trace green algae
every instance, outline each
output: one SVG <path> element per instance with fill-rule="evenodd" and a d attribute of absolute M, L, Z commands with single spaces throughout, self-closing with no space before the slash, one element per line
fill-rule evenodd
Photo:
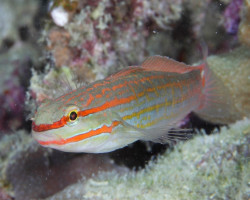
<path fill-rule="evenodd" d="M 193 139 L 185 143 L 179 144 L 172 152 L 168 151 L 155 162 L 151 162 L 146 169 L 137 172 L 132 172 L 121 176 L 114 172 L 102 173 L 85 182 L 83 181 L 77 184 L 70 186 L 61 192 L 47 199 L 47 200 L 72 199 L 104 199 L 102 200 L 111 199 L 166 199 L 171 200 L 180 199 L 184 200 L 195 199 L 247 199 L 249 194 L 250 165 L 247 157 L 249 154 L 250 120 L 245 119 L 232 125 L 229 128 L 223 127 L 220 132 L 209 136 L 197 136 Z"/>

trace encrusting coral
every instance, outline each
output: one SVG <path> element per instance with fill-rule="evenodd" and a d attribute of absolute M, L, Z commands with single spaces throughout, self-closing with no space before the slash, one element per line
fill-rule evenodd
<path fill-rule="evenodd" d="M 170 200 L 181 199 L 248 199 L 248 183 L 250 176 L 250 167 L 248 159 L 249 153 L 250 122 L 248 118 L 231 125 L 229 128 L 223 127 L 219 134 L 215 134 L 208 136 L 197 136 L 193 139 L 183 144 L 179 144 L 172 152 L 168 151 L 155 162 L 151 162 L 147 168 L 136 173 L 131 172 L 121 176 L 114 172 L 102 173 L 86 182 L 80 182 L 70 186 L 64 190 L 46 200 L 80 199 L 84 200 L 97 199 L 103 200 L 122 199 L 166 199 Z"/>

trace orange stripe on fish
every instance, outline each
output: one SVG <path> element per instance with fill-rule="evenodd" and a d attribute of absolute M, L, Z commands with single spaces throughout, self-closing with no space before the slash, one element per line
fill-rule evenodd
<path fill-rule="evenodd" d="M 40 132 L 52 129 L 56 129 L 62 127 L 69 121 L 69 117 L 67 116 L 63 116 L 60 120 L 55 122 L 51 124 L 44 124 L 36 125 L 34 121 L 32 123 L 32 129 L 37 132 Z"/>
<path fill-rule="evenodd" d="M 71 97 L 67 99 L 64 103 L 65 104 L 70 103 L 72 100 L 81 96 L 88 93 L 93 90 L 99 86 L 104 86 L 107 88 L 103 88 L 102 91 L 102 95 L 103 95 L 108 91 L 112 91 L 112 89 L 108 87 L 112 84 L 112 83 L 117 81 L 115 78 L 114 80 L 106 81 L 102 84 L 98 83 L 91 87 L 86 89 L 83 90 L 85 91 L 78 93 L 78 94 Z M 127 82 L 127 84 L 132 83 L 138 83 L 143 82 L 147 80 L 154 79 L 159 79 L 164 77 L 164 75 L 156 75 L 158 76 L 153 75 L 155 76 L 145 77 L 144 77 L 138 80 L 138 79 L 131 81 Z M 113 89 L 114 92 L 117 89 L 121 88 L 122 84 L 119 84 L 119 86 L 115 86 Z M 58 101 L 58 99 L 62 100 L 60 96 L 56 101 Z"/>
<path fill-rule="evenodd" d="M 104 125 L 102 127 L 95 130 L 91 130 L 87 132 L 70 138 L 58 140 L 42 141 L 38 141 L 40 144 L 45 146 L 48 145 L 52 144 L 57 145 L 62 145 L 77 142 L 88 138 L 94 136 L 104 133 L 111 133 L 114 127 L 118 126 L 121 122 L 117 121 L 114 121 L 110 126 Z"/>
<path fill-rule="evenodd" d="M 108 102 L 106 102 L 102 105 L 98 107 L 93 107 L 95 108 L 88 109 L 81 111 L 78 112 L 79 117 L 84 117 L 90 114 L 93 114 L 107 109 L 113 107 L 131 102 L 132 100 L 136 100 L 139 97 L 143 96 L 145 93 L 146 92 L 155 92 L 155 88 L 154 87 L 152 88 L 147 88 L 147 90 L 140 93 L 136 95 L 136 94 L 129 96 L 129 97 L 117 99 L 117 98 L 112 100 Z M 62 127 L 67 124 L 68 120 L 69 122 L 69 117 L 67 116 L 63 116 L 60 120 L 55 122 L 51 124 L 44 124 L 36 125 L 33 121 L 32 125 L 32 129 L 37 132 L 48 131 L 46 130 L 54 129 Z M 170 83 L 163 85 L 157 87 L 160 89 L 166 87 L 170 87 L 175 86 L 180 87 L 183 82 L 180 82 L 176 83 Z M 87 101 L 86 106 L 88 106 L 94 99 L 92 95 L 91 94 L 89 98 Z M 173 102 L 173 105 L 177 103 L 175 102 Z"/>

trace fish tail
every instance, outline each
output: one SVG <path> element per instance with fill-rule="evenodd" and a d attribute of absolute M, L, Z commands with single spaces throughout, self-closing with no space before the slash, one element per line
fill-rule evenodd
<path fill-rule="evenodd" d="M 201 43 L 201 46 L 203 54 L 203 63 L 197 67 L 201 69 L 202 84 L 203 88 L 202 93 L 200 100 L 200 105 L 198 109 L 194 111 L 198 116 L 207 121 L 214 123 L 222 124 L 226 124 L 231 123 L 241 118 L 240 117 L 239 113 L 235 107 L 229 90 L 225 87 L 223 83 L 213 72 L 209 67 L 206 60 L 208 53 L 207 47 L 206 47 L 205 43 Z"/>

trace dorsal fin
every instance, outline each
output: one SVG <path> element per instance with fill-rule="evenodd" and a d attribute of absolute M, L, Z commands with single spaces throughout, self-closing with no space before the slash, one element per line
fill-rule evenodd
<path fill-rule="evenodd" d="M 160 56 L 151 56 L 144 61 L 141 66 L 144 68 L 144 71 L 155 71 L 170 72 L 181 73 L 185 73 L 193 70 L 196 68 L 189 67 L 189 66 L 185 64 L 166 57 Z"/>
<path fill-rule="evenodd" d="M 141 67 L 135 66 L 131 66 L 129 67 L 128 67 L 116 73 L 111 75 L 106 78 L 108 80 L 115 78 L 116 78 L 130 74 L 136 72 L 143 70 Z"/>
<path fill-rule="evenodd" d="M 181 74 L 189 72 L 195 70 L 197 70 L 197 68 L 191 67 L 185 64 L 166 57 L 160 56 L 151 56 L 144 61 L 141 66 L 131 66 L 124 69 L 118 72 L 107 77 L 106 80 L 110 80 L 111 79 L 120 77 L 134 73 L 140 71 L 157 71 L 166 72 L 179 73 Z"/>

